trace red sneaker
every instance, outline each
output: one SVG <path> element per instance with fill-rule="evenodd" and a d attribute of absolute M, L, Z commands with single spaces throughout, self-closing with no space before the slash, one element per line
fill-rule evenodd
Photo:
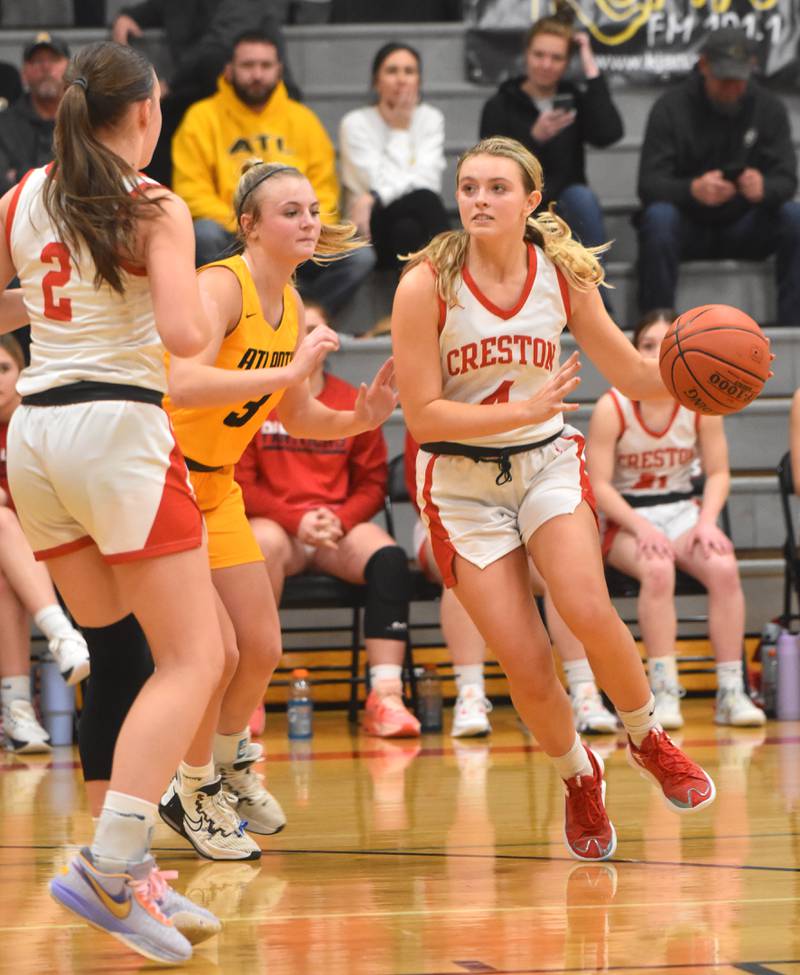
<path fill-rule="evenodd" d="M 373 689 L 367 697 L 362 727 L 365 733 L 378 737 L 391 738 L 420 737 L 420 725 L 418 719 L 404 706 L 399 687 L 396 692 L 392 687 L 387 689 Z"/>
<path fill-rule="evenodd" d="M 614 854 L 617 842 L 615 829 L 608 818 L 604 803 L 606 785 L 603 776 L 603 762 L 590 749 L 585 748 L 593 771 L 593 775 L 576 776 L 564 782 L 566 796 L 564 837 L 568 850 L 576 859 L 593 861 L 606 860 Z"/>
<path fill-rule="evenodd" d="M 629 737 L 628 744 L 628 759 L 630 764 L 639 771 L 642 776 L 648 778 L 662 790 L 666 802 L 670 809 L 679 813 L 692 813 L 710 804 L 716 796 L 715 783 L 705 771 L 678 748 L 664 731 L 657 728 L 650 731 L 639 747 L 635 746 Z"/>

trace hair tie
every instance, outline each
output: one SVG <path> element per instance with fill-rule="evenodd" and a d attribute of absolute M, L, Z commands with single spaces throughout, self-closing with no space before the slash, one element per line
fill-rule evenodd
<path fill-rule="evenodd" d="M 88 92 L 88 87 L 87 80 L 83 77 L 77 77 L 72 80 L 71 84 L 78 85 L 83 88 L 85 92 Z"/>

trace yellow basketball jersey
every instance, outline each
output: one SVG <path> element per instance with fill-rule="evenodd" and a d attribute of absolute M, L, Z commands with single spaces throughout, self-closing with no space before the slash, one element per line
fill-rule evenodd
<path fill-rule="evenodd" d="M 298 336 L 298 321 L 296 301 L 291 288 L 287 285 L 283 294 L 283 314 L 276 327 L 267 322 L 263 316 L 259 299 L 249 268 L 241 254 L 210 264 L 206 267 L 227 267 L 237 276 L 242 292 L 242 312 L 236 327 L 224 339 L 215 363 L 218 369 L 263 369 L 286 366 L 293 358 Z M 236 464 L 264 419 L 278 405 L 284 393 L 282 389 L 253 400 L 234 405 L 192 408 L 175 408 L 167 396 L 163 402 L 171 418 L 177 441 L 186 458 L 208 467 L 221 467 Z"/>

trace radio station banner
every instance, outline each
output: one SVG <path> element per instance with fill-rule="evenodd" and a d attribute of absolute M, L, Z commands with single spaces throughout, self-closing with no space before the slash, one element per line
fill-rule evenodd
<path fill-rule="evenodd" d="M 800 0 L 569 0 L 576 13 L 576 27 L 588 31 L 601 70 L 641 83 L 686 74 L 694 64 L 704 35 L 725 25 L 743 28 L 755 43 L 762 75 L 791 87 L 797 84 L 797 59 L 800 36 Z M 469 28 L 467 38 L 467 67 L 469 79 L 477 83 L 495 84 L 522 71 L 522 45 L 525 31 L 536 20 L 553 12 L 548 0 L 464 0 Z"/>

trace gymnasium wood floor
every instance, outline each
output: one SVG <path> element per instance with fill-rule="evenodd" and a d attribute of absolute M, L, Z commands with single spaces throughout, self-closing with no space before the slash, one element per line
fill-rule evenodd
<path fill-rule="evenodd" d="M 450 975 L 456 973 L 646 972 L 651 974 L 800 973 L 800 723 L 770 723 L 766 729 L 715 729 L 709 700 L 683 702 L 688 724 L 678 739 L 714 774 L 719 794 L 714 807 L 694 817 L 680 818 L 666 809 L 656 791 L 628 767 L 619 741 L 596 739 L 607 760 L 608 805 L 620 838 L 616 859 L 608 864 L 583 865 L 569 858 L 562 844 L 562 798 L 558 780 L 509 708 L 495 710 L 490 740 L 454 743 L 447 734 L 412 742 L 384 742 L 350 733 L 343 714 L 317 714 L 314 743 L 289 749 L 282 715 L 271 716 L 266 744 L 270 758 L 269 783 L 288 813 L 288 829 L 266 842 L 261 864 L 219 864 L 198 860 L 164 827 L 155 836 L 160 866 L 181 871 L 176 886 L 218 913 L 226 923 L 221 936 L 200 946 L 186 972 L 246 975 Z M 72 918 L 48 897 L 45 881 L 67 860 L 66 846 L 85 843 L 91 830 L 72 749 L 58 749 L 51 760 L 4 758 L 0 773 L 0 973 L 129 973 L 155 967 Z"/>

